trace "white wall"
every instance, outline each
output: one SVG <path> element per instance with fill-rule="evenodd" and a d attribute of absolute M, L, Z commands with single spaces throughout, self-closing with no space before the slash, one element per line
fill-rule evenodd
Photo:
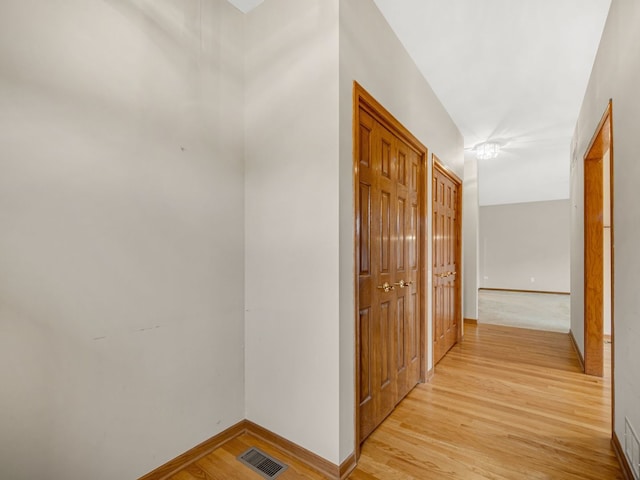
<path fill-rule="evenodd" d="M 82 478 L 97 480 L 136 478 L 243 418 L 243 258 L 242 15 L 223 0 L 198 2 L 129 0 L 83 1 L 3 0 L 0 4 L 0 249 L 0 478 L 11 480 Z"/>
<path fill-rule="evenodd" d="M 337 464 L 339 460 L 338 447 L 339 411 L 338 288 L 339 248 L 338 239 L 338 0 L 268 0 L 247 15 L 246 94 L 246 410 L 247 418 Z"/>
<path fill-rule="evenodd" d="M 352 81 L 357 79 L 461 178 L 463 171 L 463 142 L 459 131 L 371 1 L 269 0 L 245 17 L 222 0 L 183 2 L 176 0 L 106 0 L 102 2 L 6 0 L 0 6 L 0 134 L 4 150 L 0 160 L 0 218 L 3 230 L 0 240 L 0 372 L 5 393 L 0 397 L 0 476 L 13 480 L 40 478 L 134 478 L 147 472 L 246 417 L 337 464 L 353 452 L 353 328 Z"/>
<path fill-rule="evenodd" d="M 479 213 L 478 170 L 478 162 L 473 152 L 465 153 L 464 170 L 463 197 L 463 262 L 464 266 L 463 277 L 463 318 L 478 319 L 479 255 Z"/>
<path fill-rule="evenodd" d="M 584 171 L 583 158 L 585 151 L 580 155 L 576 149 L 576 139 L 575 133 L 571 143 L 570 184 L 570 288 L 571 296 L 570 300 L 571 332 L 584 358 L 584 250 Z"/>
<path fill-rule="evenodd" d="M 612 268 L 611 241 L 611 176 L 610 171 L 611 163 L 610 148 L 603 154 L 603 196 L 604 198 L 603 207 L 603 280 L 604 294 L 603 299 L 604 321 L 604 335 L 611 335 L 612 314 L 611 307 L 611 296 L 612 292 L 611 275 Z"/>
<path fill-rule="evenodd" d="M 354 310 L 354 247 L 353 243 L 354 227 L 353 207 L 352 98 L 353 80 L 357 81 L 370 93 L 424 144 L 462 179 L 463 175 L 464 152 L 462 135 L 373 2 L 369 0 L 340 1 L 340 252 L 340 461 L 344 460 L 353 450 L 354 442 Z M 431 345 L 431 308 L 428 304 L 428 344 Z M 430 221 L 427 239 L 431 238 Z M 431 155 L 428 170 L 431 176 Z M 427 268 L 432 262 L 427 258 Z M 429 178 L 426 186 L 432 185 Z M 433 365 L 429 357 L 429 368 Z M 427 276 L 431 278 L 430 267 Z M 429 187 L 427 198 L 431 195 Z M 430 283 L 426 288 L 431 289 Z"/>
<path fill-rule="evenodd" d="M 493 288 L 558 292 L 570 292 L 570 203 L 567 199 L 550 201 L 488 206 L 481 206 L 479 227 L 480 235 L 480 288 Z"/>
<path fill-rule="evenodd" d="M 614 306 L 615 390 L 615 430 L 619 438 L 624 439 L 624 417 L 628 416 L 636 431 L 640 431 L 640 377 L 636 368 L 640 363 L 640 349 L 636 348 L 640 340 L 640 296 L 637 291 L 640 280 L 640 257 L 637 252 L 640 241 L 640 219 L 638 183 L 640 179 L 640 164 L 637 160 L 639 147 L 637 131 L 637 120 L 640 116 L 640 61 L 640 28 L 640 3 L 633 0 L 613 0 L 612 5 L 578 121 L 572 145 L 572 203 L 574 207 L 574 220 L 572 224 L 572 300 L 571 327 L 581 348 L 583 344 L 583 262 L 581 253 L 583 249 L 583 157 L 610 98 L 613 98 L 613 147 L 614 181 L 613 200 L 614 204 L 613 233 L 615 245 L 613 302 Z"/>

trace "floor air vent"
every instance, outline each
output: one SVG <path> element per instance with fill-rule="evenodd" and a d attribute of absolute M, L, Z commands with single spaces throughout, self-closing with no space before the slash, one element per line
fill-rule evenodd
<path fill-rule="evenodd" d="M 238 460 L 267 479 L 274 479 L 288 468 L 288 466 L 276 460 L 265 453 L 254 447 L 252 447 L 238 457 Z"/>

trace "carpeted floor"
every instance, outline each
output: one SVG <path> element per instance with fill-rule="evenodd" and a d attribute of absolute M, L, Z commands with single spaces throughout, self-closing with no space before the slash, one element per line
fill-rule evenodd
<path fill-rule="evenodd" d="M 570 328 L 570 296 L 562 294 L 548 294 L 524 292 L 481 290 L 478 297 L 479 304 L 478 317 L 478 323 L 484 323 L 567 333 Z"/>

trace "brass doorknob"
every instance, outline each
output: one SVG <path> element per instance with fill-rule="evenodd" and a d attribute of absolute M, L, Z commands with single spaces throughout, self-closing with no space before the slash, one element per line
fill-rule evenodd
<path fill-rule="evenodd" d="M 384 284 L 377 287 L 379 289 L 385 290 L 384 291 L 384 292 L 388 292 L 394 290 L 395 288 L 394 286 L 389 284 L 390 283 L 386 282 Z"/>
<path fill-rule="evenodd" d="M 393 284 L 400 287 L 401 289 L 405 287 L 405 286 L 409 286 L 409 283 L 407 283 L 402 279 L 398 282 Z"/>
<path fill-rule="evenodd" d="M 446 272 L 438 274 L 434 274 L 434 276 L 441 278 L 445 278 L 453 275 L 457 275 L 457 272 L 447 271 L 449 272 Z"/>

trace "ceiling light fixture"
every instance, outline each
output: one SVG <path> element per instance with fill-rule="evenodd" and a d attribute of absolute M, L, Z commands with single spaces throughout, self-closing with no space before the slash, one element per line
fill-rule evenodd
<path fill-rule="evenodd" d="M 480 144 L 475 147 L 476 155 L 477 160 L 486 160 L 496 158 L 499 152 L 501 147 L 498 143 L 490 142 L 486 142 Z"/>

